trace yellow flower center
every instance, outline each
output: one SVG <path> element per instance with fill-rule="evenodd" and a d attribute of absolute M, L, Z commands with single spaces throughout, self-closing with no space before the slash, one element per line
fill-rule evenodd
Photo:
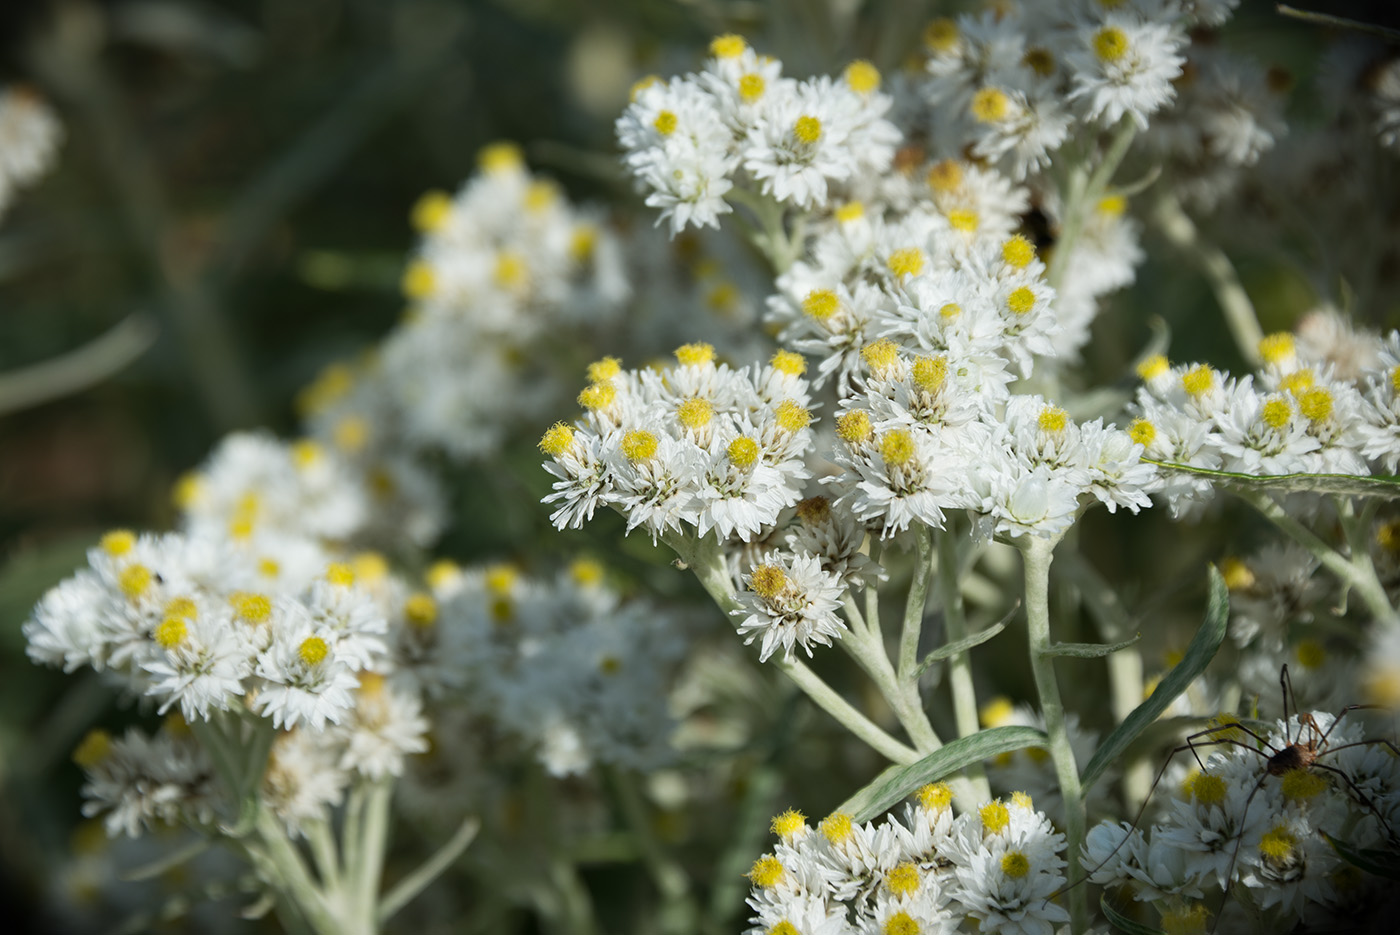
<path fill-rule="evenodd" d="M 908 431 L 901 429 L 894 429 L 884 433 L 880 441 L 880 452 L 885 462 L 889 465 L 904 465 L 914 458 L 916 450 L 913 440 Z"/>
<path fill-rule="evenodd" d="M 1161 917 L 1162 928 L 1166 935 L 1206 935 L 1208 921 L 1210 914 L 1203 903 L 1193 903 L 1193 904 L 1164 912 Z"/>
<path fill-rule="evenodd" d="M 1165 356 L 1159 354 L 1149 356 L 1137 365 L 1136 371 L 1139 377 L 1144 380 L 1152 380 L 1167 372 L 1170 364 Z"/>
<path fill-rule="evenodd" d="M 844 71 L 844 78 L 847 84 L 855 91 L 860 94 L 867 94 L 878 89 L 881 82 L 881 75 L 877 68 L 865 60 L 857 60 L 850 63 Z"/>
<path fill-rule="evenodd" d="M 1054 73 L 1056 65 L 1054 57 L 1049 50 L 1039 47 L 1032 47 L 1025 52 L 1021 62 L 1028 67 L 1040 77 L 1048 77 Z"/>
<path fill-rule="evenodd" d="M 1324 775 L 1301 768 L 1295 768 L 1285 773 L 1282 778 L 1281 785 L 1282 794 L 1288 799 L 1295 801 L 1304 801 L 1315 797 L 1327 788 L 1328 782 Z"/>
<path fill-rule="evenodd" d="M 1311 422 L 1316 423 L 1325 421 L 1331 416 L 1334 406 L 1332 394 L 1324 387 L 1313 387 L 1302 392 L 1298 397 L 1299 411 Z"/>
<path fill-rule="evenodd" d="M 757 461 L 760 449 L 757 443 L 753 439 L 742 436 L 734 439 L 727 447 L 727 456 L 731 463 L 742 469 L 750 467 Z"/>
<path fill-rule="evenodd" d="M 819 321 L 824 320 L 832 316 L 839 309 L 839 300 L 835 291 L 828 289 L 820 289 L 809 292 L 802 302 L 802 309 L 805 314 Z"/>
<path fill-rule="evenodd" d="M 988 87 L 980 90 L 973 96 L 970 106 L 971 115 L 980 123 L 994 123 L 1003 120 L 1008 114 L 1010 110 L 1010 97 L 998 88 Z"/>
<path fill-rule="evenodd" d="M 328 654 L 329 648 L 326 642 L 320 637 L 313 636 L 303 640 L 298 649 L 298 656 L 307 666 L 315 666 L 322 662 Z"/>
<path fill-rule="evenodd" d="M 928 24 L 923 33 L 923 42 L 928 49 L 933 52 L 949 52 L 959 40 L 959 30 L 954 20 L 947 18 L 939 18 Z"/>
<path fill-rule="evenodd" d="M 724 34 L 712 39 L 709 48 L 710 53 L 717 58 L 729 59 L 739 57 L 747 48 L 747 42 L 743 37 L 736 34 Z"/>
<path fill-rule="evenodd" d="M 617 387 L 611 382 L 589 384 L 577 397 L 577 401 L 581 407 L 590 410 L 605 409 L 613 403 L 617 394 Z"/>
<path fill-rule="evenodd" d="M 118 587 L 128 599 L 134 600 L 140 597 L 148 590 L 154 579 L 152 571 L 144 565 L 132 564 L 121 571 L 118 576 Z"/>
<path fill-rule="evenodd" d="M 354 570 L 350 565 L 343 563 L 332 563 L 326 568 L 325 579 L 331 584 L 342 587 L 348 587 L 354 584 L 356 577 Z"/>
<path fill-rule="evenodd" d="M 451 215 L 453 201 L 450 195 L 441 191 L 435 190 L 424 193 L 413 205 L 410 218 L 413 228 L 422 233 L 430 234 L 440 229 Z"/>
<path fill-rule="evenodd" d="M 241 619 L 251 624 L 257 625 L 264 623 L 271 618 L 272 602 L 269 596 L 257 593 L 241 592 L 229 598 L 236 615 Z"/>
<path fill-rule="evenodd" d="M 404 295 L 409 299 L 418 300 L 431 296 L 435 290 L 436 284 L 436 278 L 432 269 L 425 261 L 415 260 L 408 265 L 401 281 L 401 288 Z"/>
<path fill-rule="evenodd" d="M 956 303 L 945 303 L 939 310 L 940 317 L 946 321 L 951 320 L 959 316 L 962 312 L 961 306 Z"/>
<path fill-rule="evenodd" d="M 923 251 L 917 248 L 904 248 L 893 252 L 887 260 L 887 265 L 891 272 L 899 277 L 920 275 L 926 262 Z"/>
<path fill-rule="evenodd" d="M 1292 408 L 1286 397 L 1275 397 L 1266 401 L 1261 411 L 1261 419 L 1267 425 L 1275 429 L 1281 429 L 1288 423 L 1292 415 Z"/>
<path fill-rule="evenodd" d="M 823 819 L 819 826 L 819 830 L 830 843 L 839 844 L 852 834 L 852 819 L 849 814 L 838 812 L 830 815 Z"/>
<path fill-rule="evenodd" d="M 1025 854 L 1017 851 L 1008 851 L 1001 860 L 1001 868 L 1004 875 L 1014 879 L 1019 879 L 1027 875 L 1030 869 L 1030 863 Z"/>
<path fill-rule="evenodd" d="M 562 422 L 557 422 L 544 433 L 538 444 L 539 449 L 544 453 L 553 457 L 557 457 L 561 455 L 571 447 L 574 433 L 573 429 Z"/>
<path fill-rule="evenodd" d="M 72 760 L 79 766 L 84 769 L 90 770 L 96 766 L 110 754 L 112 746 L 112 737 L 107 731 L 100 729 L 93 729 L 86 734 L 73 751 Z"/>
<path fill-rule="evenodd" d="M 1029 265 L 1036 255 L 1035 247 L 1027 238 L 1021 235 L 1015 235 L 1004 243 L 1002 247 L 1002 255 L 1005 263 L 1016 268 L 1023 268 Z"/>
<path fill-rule="evenodd" d="M 1157 435 L 1157 431 L 1154 425 L 1146 419 L 1138 418 L 1131 424 L 1128 434 L 1132 441 L 1145 447 L 1150 447 Z"/>
<path fill-rule="evenodd" d="M 795 432 L 807 427 L 811 421 L 811 413 L 791 399 L 785 399 L 775 409 L 775 421 L 779 428 L 789 432 Z"/>
<path fill-rule="evenodd" d="M 1006 805 L 998 800 L 987 803 L 979 809 L 979 814 L 985 833 L 997 834 L 1009 826 L 1010 814 Z"/>
<path fill-rule="evenodd" d="M 752 103 L 762 96 L 766 87 L 765 79 L 760 75 L 753 72 L 742 76 L 739 81 L 738 88 L 741 99 L 747 103 Z"/>
<path fill-rule="evenodd" d="M 164 649 L 172 649 L 183 643 L 188 633 L 187 621 L 180 617 L 169 617 L 156 627 L 154 634 L 155 641 Z"/>
<path fill-rule="evenodd" d="M 766 889 L 776 886 L 783 878 L 785 871 L 781 862 L 774 855 L 764 855 L 756 860 L 747 875 L 756 886 Z"/>
<path fill-rule="evenodd" d="M 127 554 L 134 546 L 136 542 L 136 536 L 131 531 L 122 529 L 107 532 L 101 539 L 99 545 L 105 553 L 114 558 Z"/>
<path fill-rule="evenodd" d="M 838 417 L 836 421 L 836 430 L 839 437 L 844 441 L 852 445 L 863 443 L 869 440 L 873 432 L 872 426 L 867 413 L 862 410 L 852 410 Z"/>
<path fill-rule="evenodd" d="M 1189 793 L 1201 804 L 1207 806 L 1220 804 L 1224 801 L 1227 789 L 1225 780 L 1221 777 L 1204 773 L 1198 773 L 1188 780 Z"/>
<path fill-rule="evenodd" d="M 803 144 L 813 144 L 820 138 L 822 131 L 821 121 L 815 117 L 805 115 L 798 118 L 794 124 L 793 135 Z"/>
<path fill-rule="evenodd" d="M 702 366 L 713 362 L 715 355 L 714 347 L 707 343 L 697 342 L 680 346 L 675 350 L 675 355 L 679 363 L 684 366 Z"/>
<path fill-rule="evenodd" d="M 707 399 L 695 397 L 684 400 L 679 404 L 676 411 L 678 419 L 684 427 L 692 430 L 701 428 L 709 424 L 713 420 L 714 409 L 712 403 Z"/>
<path fill-rule="evenodd" d="M 897 865 L 888 872 L 885 878 L 885 884 L 889 891 L 896 896 L 907 896 L 918 890 L 921 880 L 918 868 L 913 862 L 906 861 Z"/>
<path fill-rule="evenodd" d="M 966 232 L 974 232 L 978 228 L 980 220 L 977 211 L 965 209 L 953 209 L 946 214 L 950 226 L 959 231 Z"/>
<path fill-rule="evenodd" d="M 419 628 L 426 628 L 431 626 L 436 622 L 438 615 L 438 604 L 431 595 L 424 592 L 415 592 L 406 599 L 404 607 L 405 618 L 410 625 Z"/>
<path fill-rule="evenodd" d="M 1215 376 L 1213 369 L 1209 365 L 1200 364 L 1185 372 L 1181 379 L 1183 389 L 1193 397 L 1200 397 L 1209 391 L 1214 384 Z"/>
<path fill-rule="evenodd" d="M 1041 430 L 1047 433 L 1058 433 L 1065 430 L 1068 420 L 1067 413 L 1063 409 L 1053 406 L 1048 406 L 1043 409 L 1038 418 L 1038 423 Z"/>
<path fill-rule="evenodd" d="M 930 811 L 941 811 L 951 806 L 953 794 L 950 786 L 946 783 L 926 784 L 919 789 L 916 794 L 922 807 Z"/>
<path fill-rule="evenodd" d="M 863 347 L 861 356 L 874 375 L 879 376 L 885 375 L 897 365 L 898 359 L 898 346 L 886 338 Z"/>
<path fill-rule="evenodd" d="M 1316 669 L 1322 666 L 1327 660 L 1327 653 L 1322 643 L 1313 639 L 1304 639 L 1297 644 L 1295 651 L 1300 664 L 1309 669 Z"/>
<path fill-rule="evenodd" d="M 655 456 L 659 443 L 656 435 L 646 430 L 631 430 L 624 435 L 620 446 L 623 453 L 629 460 L 634 462 L 648 460 Z"/>
<path fill-rule="evenodd" d="M 919 935 L 921 930 L 917 921 L 906 912 L 900 911 L 893 914 L 888 918 L 883 927 L 883 935 Z"/>
<path fill-rule="evenodd" d="M 482 170 L 491 174 L 502 172 L 520 170 L 524 165 L 524 158 L 520 147 L 514 143 L 506 141 L 501 141 L 486 145 L 478 152 L 478 163 Z"/>
<path fill-rule="evenodd" d="M 1097 209 L 1099 213 L 1109 217 L 1119 217 L 1125 212 L 1127 205 L 1126 197 L 1116 194 L 1105 196 L 1098 201 Z"/>
<path fill-rule="evenodd" d="M 1011 292 L 1007 299 L 1008 308 L 1017 315 L 1024 315 L 1033 309 L 1036 299 L 1034 292 L 1028 286 L 1021 286 Z"/>
<path fill-rule="evenodd" d="M 1128 38 L 1122 30 L 1116 27 L 1105 27 L 1097 32 L 1092 41 L 1093 50 L 1096 56 L 1103 62 L 1115 62 L 1124 56 L 1128 49 Z"/>
<path fill-rule="evenodd" d="M 1295 344 L 1293 336 L 1286 332 L 1279 332 L 1267 336 L 1259 341 L 1258 350 L 1261 357 L 1266 363 L 1275 364 L 1288 360 L 1295 356 Z"/>
<path fill-rule="evenodd" d="M 653 127 L 660 136 L 668 136 L 676 131 L 678 123 L 678 119 L 675 113 L 669 110 L 661 110 L 653 120 Z"/>
<path fill-rule="evenodd" d="M 772 832 L 785 840 L 789 840 L 804 827 L 806 819 L 804 814 L 794 809 L 788 809 L 772 819 L 770 827 Z"/>
<path fill-rule="evenodd" d="M 955 190 L 960 186 L 963 176 L 963 170 L 960 164 L 954 160 L 948 159 L 935 164 L 928 172 L 926 178 L 927 183 L 932 190 L 939 193 L 947 193 Z"/>
<path fill-rule="evenodd" d="M 805 373 L 807 366 L 805 358 L 799 353 L 783 350 L 778 350 L 770 359 L 769 364 L 777 371 L 792 376 L 800 376 Z"/>
<path fill-rule="evenodd" d="M 1260 852 L 1267 858 L 1276 862 L 1287 861 L 1293 854 L 1297 841 L 1287 830 L 1286 826 L 1278 825 L 1264 835 L 1259 845 Z"/>
<path fill-rule="evenodd" d="M 852 201 L 844 204 L 836 209 L 835 214 L 838 221 L 842 223 L 848 223 L 861 219 L 865 212 L 864 205 L 858 201 Z"/>
<path fill-rule="evenodd" d="M 948 367 L 946 357 L 920 357 L 914 361 L 912 369 L 914 381 L 923 390 L 931 393 L 935 392 L 942 387 L 946 379 Z"/>

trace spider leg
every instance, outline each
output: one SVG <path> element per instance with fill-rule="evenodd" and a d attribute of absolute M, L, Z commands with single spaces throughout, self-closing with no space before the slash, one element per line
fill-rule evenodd
<path fill-rule="evenodd" d="M 1325 743 L 1327 739 L 1346 714 L 1353 711 L 1373 709 L 1388 710 L 1386 706 L 1374 704 L 1352 704 L 1344 707 L 1338 712 L 1328 730 L 1324 733 L 1319 741 L 1319 746 Z"/>
<path fill-rule="evenodd" d="M 1287 664 L 1281 666 L 1280 677 L 1280 683 L 1283 706 L 1283 720 L 1285 727 L 1285 737 L 1286 745 L 1290 745 L 1295 742 L 1289 735 L 1288 730 L 1290 702 L 1291 697 L 1293 712 L 1297 712 L 1296 696 L 1294 692 Z M 1301 738 L 1301 723 L 1300 725 L 1300 740 Z"/>
<path fill-rule="evenodd" d="M 1339 768 L 1324 764 L 1314 762 L 1313 767 L 1339 775 L 1354 795 L 1377 819 L 1385 830 L 1388 839 L 1395 840 L 1395 835 L 1388 822 L 1375 805 L 1345 772 Z"/>
<path fill-rule="evenodd" d="M 1134 818 L 1129 831 L 1099 864 L 1092 868 L 1080 879 L 1066 885 L 1050 895 L 1047 900 L 1052 899 L 1085 882 L 1105 865 L 1129 839 L 1133 830 L 1136 830 L 1155 791 L 1175 756 L 1183 751 L 1190 750 L 1204 773 L 1205 768 L 1196 750 L 1196 746 L 1217 745 L 1232 745 L 1254 752 L 1267 760 L 1267 754 L 1239 740 L 1227 737 L 1202 740 L 1195 739 L 1239 728 L 1256 737 L 1249 729 L 1237 724 L 1229 724 L 1206 729 L 1184 737 L 1185 742 L 1172 750 L 1168 755 L 1150 787 L 1147 795 Z"/>
<path fill-rule="evenodd" d="M 1210 929 L 1212 935 L 1215 931 L 1230 895 L 1233 884 L 1232 878 L 1242 844 L 1247 820 L 1248 811 L 1253 799 L 1262 786 L 1265 779 L 1269 774 L 1266 772 L 1261 774 L 1246 799 L 1240 814 L 1240 827 L 1222 887 L 1223 895 L 1220 907 Z"/>

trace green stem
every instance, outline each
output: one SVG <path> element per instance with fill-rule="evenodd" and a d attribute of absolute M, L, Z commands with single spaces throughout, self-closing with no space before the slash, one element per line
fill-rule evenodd
<path fill-rule="evenodd" d="M 1253 368 L 1263 364 L 1259 346 L 1264 336 L 1253 304 L 1242 284 L 1233 265 L 1223 250 L 1202 240 L 1196 226 L 1173 195 L 1163 194 L 1156 202 L 1154 217 L 1157 226 L 1170 242 L 1193 258 L 1205 277 L 1222 309 L 1227 326 L 1242 357 Z"/>
<path fill-rule="evenodd" d="M 931 567 L 930 559 L 932 529 L 922 525 L 915 533 L 915 561 L 907 598 L 900 639 L 898 661 L 898 675 L 903 682 L 917 669 L 919 662 L 918 649 L 926 606 Z"/>
<path fill-rule="evenodd" d="M 466 819 L 450 839 L 422 864 L 407 876 L 402 879 L 381 899 L 377 912 L 377 921 L 381 926 L 400 909 L 420 893 L 461 855 L 475 838 L 480 829 L 480 820 L 473 816 Z"/>
<path fill-rule="evenodd" d="M 372 935 L 378 931 L 377 921 L 379 896 L 389 831 L 389 814 L 393 788 L 391 779 L 374 780 L 367 795 L 360 847 L 360 863 L 358 879 L 350 882 L 357 890 L 352 894 L 353 916 L 349 921 L 357 927 L 353 931 Z"/>
<path fill-rule="evenodd" d="M 321 935 L 336 935 L 347 930 L 336 916 L 321 890 L 317 886 L 296 847 L 290 840 L 283 825 L 270 809 L 260 808 L 254 821 L 261 852 L 272 872 L 264 874 L 266 883 L 295 905 L 312 929 Z"/>
<path fill-rule="evenodd" d="M 323 888 L 328 891 L 337 891 L 341 884 L 338 850 L 328 820 L 321 818 L 308 823 L 307 837 Z"/>
<path fill-rule="evenodd" d="M 1291 516 L 1265 492 L 1242 492 L 1238 494 L 1277 527 L 1313 554 L 1325 568 L 1361 597 L 1370 612 L 1387 626 L 1394 627 L 1400 626 L 1400 616 L 1392 605 L 1376 574 L 1363 533 L 1352 520 L 1353 528 L 1346 531 L 1353 553 L 1348 559 Z M 1346 530 L 1348 521 L 1344 519 L 1343 526 Z M 1353 537 L 1359 540 L 1352 545 Z"/>
<path fill-rule="evenodd" d="M 1080 852 L 1085 836 L 1086 815 L 1078 768 L 1070 742 L 1064 710 L 1050 652 L 1051 648 L 1048 583 L 1053 551 L 1059 537 L 1049 538 L 1028 535 L 1020 544 L 1023 560 L 1030 660 L 1045 723 L 1051 757 L 1056 771 L 1064 806 L 1067 845 L 1068 879 L 1077 881 L 1080 876 Z M 1076 885 L 1070 891 L 1071 931 L 1078 935 L 1086 930 L 1089 918 L 1086 887 Z"/>
<path fill-rule="evenodd" d="M 969 635 L 958 573 L 958 538 L 950 527 L 938 532 L 938 574 L 943 607 L 946 641 L 953 642 L 964 639 Z M 959 737 L 971 736 L 980 730 L 969 652 L 954 654 L 948 661 L 950 689 L 953 701 L 955 721 Z M 990 800 L 991 794 L 983 766 L 979 763 L 968 768 L 967 773 L 978 801 Z"/>
<path fill-rule="evenodd" d="M 903 764 L 915 762 L 920 756 L 919 752 L 895 739 L 844 699 L 829 685 L 801 661 L 775 656 L 769 661 L 791 680 L 820 707 L 864 742 L 893 762 Z M 682 564 L 690 569 L 718 607 L 728 618 L 741 609 L 717 542 L 710 538 L 680 537 L 667 537 L 666 542 L 677 554 Z"/>
<path fill-rule="evenodd" d="M 1137 125 L 1130 117 L 1124 117 L 1102 159 L 1091 175 L 1086 177 L 1082 168 L 1077 168 L 1071 178 L 1065 201 L 1064 217 L 1060 234 L 1047 270 L 1046 281 L 1053 289 L 1059 289 L 1071 255 L 1089 214 L 1101 199 L 1137 133 Z"/>

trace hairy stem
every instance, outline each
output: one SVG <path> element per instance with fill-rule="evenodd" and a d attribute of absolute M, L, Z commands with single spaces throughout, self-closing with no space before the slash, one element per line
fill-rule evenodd
<path fill-rule="evenodd" d="M 1023 561 L 1030 659 L 1049 742 L 1049 746 L 1064 804 L 1069 879 L 1076 880 L 1080 877 L 1080 851 L 1085 835 L 1086 816 L 1078 768 L 1070 742 L 1065 714 L 1051 654 L 1048 583 L 1053 551 L 1058 539 L 1029 536 L 1021 544 Z M 1088 917 L 1087 888 L 1080 886 L 1070 889 L 1071 928 L 1076 935 L 1087 930 Z"/>
<path fill-rule="evenodd" d="M 950 528 L 938 532 L 938 574 L 943 610 L 946 642 L 962 640 L 969 635 L 958 573 L 957 537 Z M 948 660 L 950 689 L 952 694 L 955 722 L 960 737 L 969 737 L 980 730 L 975 689 L 972 674 L 969 653 L 962 652 L 954 655 Z M 990 789 L 982 764 L 975 764 L 966 770 L 975 796 L 980 801 L 991 799 Z"/>

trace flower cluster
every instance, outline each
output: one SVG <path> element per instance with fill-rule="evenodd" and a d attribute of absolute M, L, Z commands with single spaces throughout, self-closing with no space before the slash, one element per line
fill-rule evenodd
<path fill-rule="evenodd" d="M 903 822 L 893 817 L 863 826 L 844 813 L 831 814 L 812 830 L 801 814 L 791 810 L 775 818 L 771 826 L 780 839 L 773 852 L 757 859 L 748 873 L 754 887 L 748 902 L 753 912 L 750 935 L 879 932 L 899 934 L 993 931 L 1024 935 L 1049 935 L 1069 914 L 1050 898 L 1065 882 L 1061 855 L 1066 841 L 1023 793 L 1014 795 L 1008 801 L 996 800 L 954 818 L 951 807 L 952 792 L 945 784 L 923 786 L 906 808 Z"/>
<path fill-rule="evenodd" d="M 586 414 L 572 427 L 559 422 L 542 437 L 539 448 L 553 459 L 545 467 L 558 479 L 545 502 L 560 504 L 550 517 L 559 529 L 582 526 L 601 504 L 614 507 L 627 517 L 627 530 L 643 527 L 654 535 L 688 532 L 749 541 L 801 498 L 801 485 L 810 475 L 803 459 L 812 446 L 811 412 L 803 358 L 791 353 L 778 353 L 767 366 L 735 370 L 717 360 L 709 344 L 689 344 L 676 350 L 676 364 L 663 370 L 624 371 L 616 358 L 605 358 L 589 367 L 590 385 L 577 397 Z"/>
<path fill-rule="evenodd" d="M 1324 837 L 1329 834 L 1353 848 L 1396 847 L 1400 840 L 1400 762 L 1383 742 L 1365 742 L 1360 724 L 1316 712 L 1276 723 L 1267 736 L 1268 750 L 1260 750 L 1239 728 L 1217 732 L 1218 743 L 1204 761 L 1204 769 L 1176 776 L 1177 793 L 1148 833 L 1124 823 L 1103 822 L 1090 831 L 1084 850 L 1085 867 L 1092 868 L 1091 880 L 1104 885 L 1125 885 L 1137 901 L 1152 903 L 1163 915 L 1163 929 L 1172 930 L 1172 921 L 1194 917 L 1202 922 L 1229 890 L 1232 898 L 1220 910 L 1223 931 L 1273 931 L 1345 918 L 1365 903 L 1364 889 L 1379 881 L 1356 872 Z M 1274 771 L 1269 759 L 1293 744 L 1308 746 L 1318 756 L 1316 765 Z"/>
<path fill-rule="evenodd" d="M 1323 343 L 1281 332 L 1263 338 L 1258 349 L 1264 364 L 1258 373 L 1236 378 L 1202 363 L 1171 366 L 1163 356 L 1152 356 L 1138 366 L 1143 382 L 1137 393 L 1131 435 L 1153 459 L 1250 475 L 1281 475 L 1297 473 L 1370 474 L 1375 467 L 1391 473 L 1400 465 L 1400 331 L 1383 338 L 1344 328 Z M 1209 496 L 1210 486 L 1190 476 L 1171 479 L 1162 491 L 1177 510 L 1187 501 L 1177 495 Z"/>
<path fill-rule="evenodd" d="M 1056 536 L 1073 522 L 1084 499 L 1100 501 L 1112 511 L 1121 505 L 1135 512 L 1149 503 L 1148 493 L 1157 483 L 1156 469 L 1139 461 L 1142 449 L 1127 433 L 1096 420 L 1079 425 L 1061 408 L 1036 395 L 998 395 L 974 364 L 947 354 L 927 354 L 908 360 L 891 341 L 881 340 L 861 352 L 868 369 L 862 394 L 845 399 L 835 427 L 841 444 L 834 458 L 849 470 L 836 482 L 844 491 L 841 498 L 859 518 L 891 535 L 917 522 L 941 529 L 947 509 L 966 509 L 989 530 L 1003 536 Z"/>
<path fill-rule="evenodd" d="M 4 213 L 16 192 L 33 184 L 51 168 L 64 130 L 57 117 L 38 93 L 25 86 L 12 85 L 0 89 L 0 217 Z"/>
<path fill-rule="evenodd" d="M 645 769 L 655 768 L 671 758 L 670 737 L 675 724 L 663 703 L 659 705 L 691 645 L 682 619 L 644 600 L 624 600 L 605 582 L 603 566 L 582 558 L 554 579 L 525 577 L 515 566 L 501 564 L 463 571 L 440 563 L 431 576 L 441 622 L 434 628 L 403 631 L 399 649 L 417 665 L 433 672 L 431 681 L 461 693 L 465 708 L 502 735 L 533 751 L 551 775 L 581 774 L 598 763 Z"/>
<path fill-rule="evenodd" d="M 850 183 L 859 176 L 887 171 L 901 135 L 884 117 L 892 99 L 880 92 L 881 75 L 868 61 L 851 62 L 838 80 L 825 76 L 805 81 L 782 77 L 782 62 L 757 54 L 740 36 L 724 35 L 711 42 L 710 57 L 700 73 L 664 80 L 652 76 L 636 86 L 631 104 L 617 122 L 617 134 L 625 153 L 625 160 L 649 206 L 661 209 L 658 221 L 669 219 L 673 234 L 689 226 L 718 226 L 718 216 L 732 210 L 725 195 L 761 193 L 779 203 L 805 209 L 827 203 L 833 187 Z"/>

